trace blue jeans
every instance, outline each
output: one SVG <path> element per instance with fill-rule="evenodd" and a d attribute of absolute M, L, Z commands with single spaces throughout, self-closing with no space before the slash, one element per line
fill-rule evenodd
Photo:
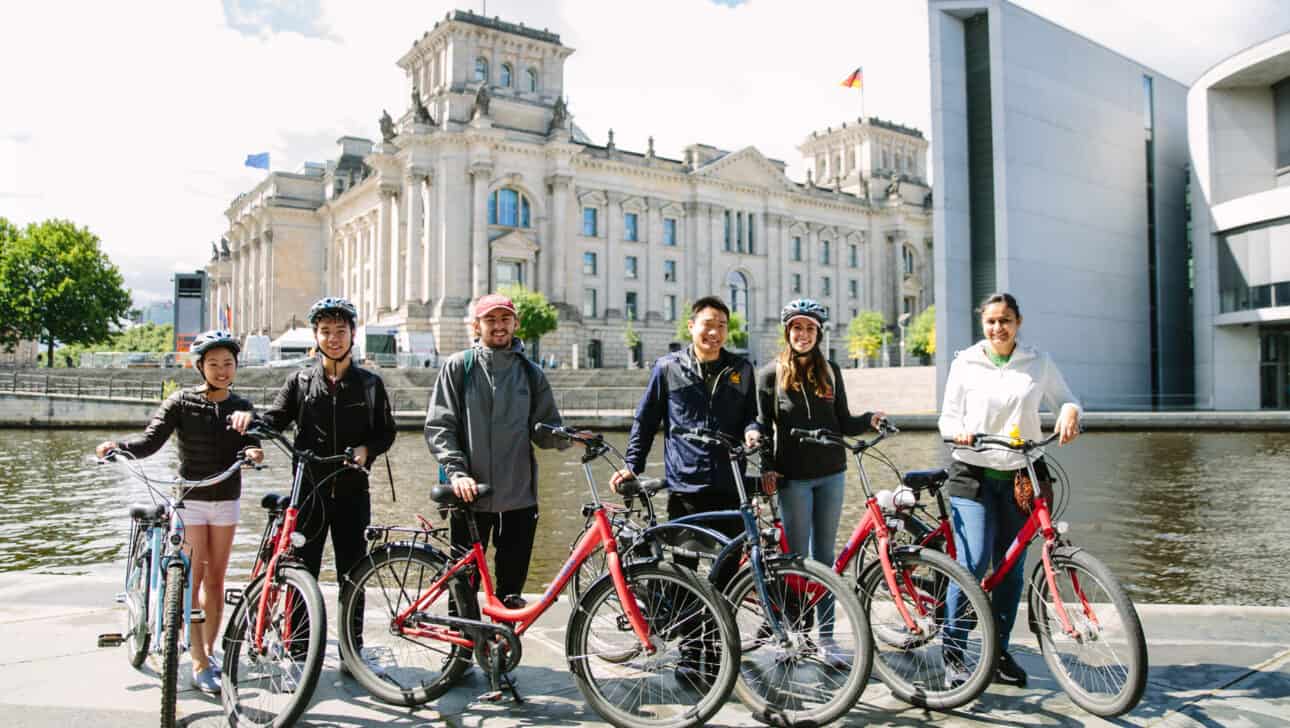
<path fill-rule="evenodd" d="M 980 581 L 992 567 L 1001 565 L 1009 546 L 1028 518 L 1015 504 L 1013 481 L 985 477 L 980 482 L 979 500 L 957 497 L 951 497 L 953 527 L 957 549 L 957 560 Z M 1025 552 L 989 595 L 996 621 L 1001 649 L 1007 651 L 1011 632 L 1015 623 L 1024 584 Z M 970 618 L 962 618 L 962 610 L 966 603 L 958 586 L 951 583 L 947 593 L 948 620 L 946 638 L 947 648 L 962 643 L 972 626 Z"/>
<path fill-rule="evenodd" d="M 779 504 L 788 547 L 791 552 L 808 557 L 832 569 L 835 553 L 835 545 L 845 491 L 845 472 L 813 479 L 789 480 L 779 492 Z M 833 635 L 834 604 L 826 598 L 819 603 L 817 612 L 822 636 Z"/>

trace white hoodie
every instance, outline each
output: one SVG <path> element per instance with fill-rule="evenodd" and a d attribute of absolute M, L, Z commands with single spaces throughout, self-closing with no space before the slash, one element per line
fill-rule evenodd
<path fill-rule="evenodd" d="M 958 353 L 950 367 L 938 428 L 943 437 L 950 438 L 963 433 L 985 433 L 1009 436 L 1015 425 L 1024 439 L 1035 440 L 1042 438 L 1039 414 L 1041 397 L 1052 411 L 1063 412 L 1069 407 L 1082 415 L 1082 408 L 1050 357 L 1018 342 L 1010 359 L 1001 367 L 994 364 L 986 353 L 987 342 L 983 340 Z M 1026 459 L 1021 453 L 1001 450 L 975 451 L 956 447 L 951 453 L 955 459 L 969 464 L 1001 470 L 1016 470 L 1025 467 Z"/>

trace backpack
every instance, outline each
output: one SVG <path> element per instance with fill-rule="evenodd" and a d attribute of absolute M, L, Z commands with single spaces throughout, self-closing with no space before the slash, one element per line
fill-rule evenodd
<path fill-rule="evenodd" d="M 461 421 L 464 425 L 468 414 L 465 404 L 467 389 L 471 381 L 470 375 L 475 362 L 475 351 L 473 347 L 464 351 L 463 383 L 458 389 L 460 393 L 460 400 L 454 403 L 455 408 L 462 414 Z M 537 379 L 537 365 L 530 360 L 526 355 L 521 353 L 519 357 L 526 374 L 530 389 L 529 420 L 531 423 L 536 407 Z M 438 468 L 440 484 L 449 484 L 449 479 L 442 463 Z M 459 442 L 465 441 L 460 430 L 458 434 Z"/>

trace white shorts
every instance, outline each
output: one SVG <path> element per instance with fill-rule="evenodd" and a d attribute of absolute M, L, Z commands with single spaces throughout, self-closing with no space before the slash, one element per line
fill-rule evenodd
<path fill-rule="evenodd" d="M 203 501 L 193 500 L 184 501 L 184 508 L 180 514 L 185 526 L 232 526 L 238 523 L 240 515 L 240 500 Z"/>

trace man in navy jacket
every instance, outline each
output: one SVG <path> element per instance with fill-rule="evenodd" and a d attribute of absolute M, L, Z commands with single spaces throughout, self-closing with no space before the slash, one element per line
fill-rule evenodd
<path fill-rule="evenodd" d="M 643 472 L 656 433 L 662 427 L 664 434 L 665 478 L 669 489 L 668 518 L 676 518 L 695 513 L 739 508 L 739 499 L 725 450 L 700 445 L 670 434 L 674 426 L 716 430 L 754 446 L 762 436 L 756 422 L 757 410 L 754 369 L 746 359 L 723 348 L 728 332 L 729 309 L 719 297 L 709 296 L 694 301 L 688 326 L 693 345 L 656 360 L 648 386 L 637 409 L 626 452 L 628 468 L 615 473 L 610 484 L 615 486 Z M 742 531 L 742 524 L 736 520 L 719 530 Z"/>

